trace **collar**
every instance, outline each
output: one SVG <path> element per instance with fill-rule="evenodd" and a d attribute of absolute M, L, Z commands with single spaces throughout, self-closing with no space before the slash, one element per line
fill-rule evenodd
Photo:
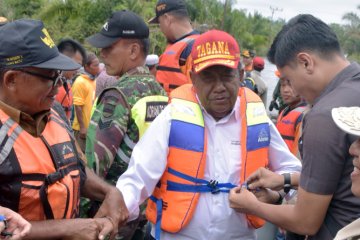
<path fill-rule="evenodd" d="M 44 129 L 48 120 L 48 117 L 50 113 L 50 110 L 44 111 L 43 111 L 32 116 L 17 109 L 1 101 L 0 102 L 0 109 L 23 128 L 26 131 L 33 136 L 36 137 L 40 136 Z"/>
<path fill-rule="evenodd" d="M 168 42 L 171 44 L 172 44 L 177 42 L 191 35 L 200 35 L 200 32 L 196 30 L 194 30 L 188 33 L 173 41 Z"/>
<path fill-rule="evenodd" d="M 217 121 L 218 122 L 224 122 L 229 120 L 230 118 L 235 117 L 235 119 L 237 122 L 240 118 L 240 99 L 238 95 L 237 98 L 237 99 L 232 110 L 229 114 L 222 118 Z M 196 98 L 201 108 L 202 112 L 216 121 L 206 110 L 201 103 L 201 101 L 199 99 L 197 94 L 196 93 Z"/>
<path fill-rule="evenodd" d="M 352 63 L 346 67 L 336 75 L 334 79 L 327 85 L 320 95 L 320 96 L 315 99 L 312 105 L 314 105 L 318 102 L 319 102 L 322 97 L 326 95 L 344 82 L 355 77 L 355 76 L 360 74 L 360 66 L 358 63 L 354 62 Z"/>
<path fill-rule="evenodd" d="M 21 111 L 7 104 L 2 101 L 0 101 L 0 109 L 12 119 L 17 123 L 19 124 L 20 123 L 20 119 Z"/>
<path fill-rule="evenodd" d="M 143 66 L 138 66 L 126 72 L 122 77 L 132 76 L 133 75 L 146 75 L 150 74 L 150 73 L 147 67 Z"/>

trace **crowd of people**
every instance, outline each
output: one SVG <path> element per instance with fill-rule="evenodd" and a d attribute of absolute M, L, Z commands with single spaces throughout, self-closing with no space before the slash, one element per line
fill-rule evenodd
<path fill-rule="evenodd" d="M 360 66 L 347 60 L 342 51 L 336 36 L 329 26 L 312 15 L 302 14 L 291 19 L 276 36 L 267 54 L 269 61 L 277 66 L 278 87 L 269 108 L 280 110 L 276 124 L 269 118 L 267 107 L 267 81 L 261 74 L 266 62 L 254 50 L 241 48 L 235 38 L 226 32 L 214 29 L 201 32 L 194 30 L 184 0 L 159 0 L 155 7 L 155 16 L 146 23 L 142 17 L 129 10 L 114 11 L 98 32 L 85 40 L 99 51 L 99 55 L 89 51 L 74 39 L 64 38 L 56 45 L 41 21 L 29 19 L 10 20 L 0 18 L 0 239 L 151 239 L 206 239 L 210 240 L 227 239 L 285 239 L 343 240 L 360 238 L 359 222 L 360 204 L 359 158 L 360 154 L 360 101 L 357 97 L 360 90 Z M 167 41 L 165 51 L 159 56 L 150 52 L 149 24 L 158 24 Z M 268 229 L 271 222 L 275 228 L 272 234 Z"/>

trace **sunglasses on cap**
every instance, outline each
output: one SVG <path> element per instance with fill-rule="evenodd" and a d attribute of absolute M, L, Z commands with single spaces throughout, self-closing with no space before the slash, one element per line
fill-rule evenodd
<path fill-rule="evenodd" d="M 28 70 L 22 69 L 13 69 L 17 71 L 18 71 L 34 76 L 42 78 L 47 80 L 51 80 L 53 82 L 52 87 L 55 87 L 59 82 L 59 80 L 62 85 L 64 81 L 65 81 L 65 79 L 63 75 L 63 71 L 58 70 L 56 72 L 55 70 L 55 75 L 53 77 L 44 75 L 37 72 L 33 72 Z"/>

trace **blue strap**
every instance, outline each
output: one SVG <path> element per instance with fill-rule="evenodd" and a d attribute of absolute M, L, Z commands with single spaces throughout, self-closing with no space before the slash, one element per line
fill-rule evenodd
<path fill-rule="evenodd" d="M 171 191 L 184 192 L 199 192 L 197 193 L 206 192 L 210 192 L 214 194 L 222 192 L 227 193 L 233 188 L 237 186 L 230 183 L 219 183 L 214 180 L 208 181 L 203 179 L 195 178 L 191 176 L 182 173 L 171 168 L 167 168 L 169 173 L 178 177 L 197 184 L 198 185 L 183 184 L 170 181 L 167 182 L 168 186 L 167 185 L 167 190 Z M 160 240 L 161 230 L 161 221 L 162 217 L 163 203 L 162 199 L 159 199 L 152 195 L 151 195 L 149 199 L 156 203 L 157 214 L 155 228 L 155 239 Z"/>
<path fill-rule="evenodd" d="M 172 191 L 185 192 L 210 192 L 214 194 L 221 192 L 229 193 L 228 192 L 233 188 L 237 186 L 230 183 L 218 183 L 218 182 L 214 180 L 208 181 L 203 179 L 195 178 L 175 170 L 169 167 L 168 170 L 169 173 L 186 180 L 200 185 L 183 184 L 170 181 L 168 181 L 167 191 L 168 190 Z"/>
<path fill-rule="evenodd" d="M 195 185 L 185 184 L 169 181 L 168 182 L 167 190 L 171 191 L 184 192 L 196 192 L 200 193 L 207 192 L 211 192 L 212 194 L 216 194 L 221 192 L 228 193 L 229 193 L 230 189 L 231 189 L 237 186 L 230 183 L 219 183 L 215 182 L 213 185 L 212 182 L 208 182 L 208 184 Z"/>
<path fill-rule="evenodd" d="M 199 183 L 208 184 L 209 182 L 203 179 L 195 178 L 191 176 L 184 174 L 169 167 L 168 170 L 169 173 L 174 175 L 176 176 L 184 179 L 195 183 Z"/>
<path fill-rule="evenodd" d="M 162 199 L 159 199 L 152 195 L 151 195 L 149 199 L 156 203 L 157 214 L 156 218 L 155 229 L 155 238 L 156 240 L 160 240 L 161 230 L 161 225 L 162 213 L 163 203 Z"/>
<path fill-rule="evenodd" d="M 156 240 L 160 240 L 161 228 L 162 211 L 162 203 L 163 203 L 161 199 L 157 199 L 159 200 L 156 203 L 157 211 L 157 215 L 155 229 L 155 238 Z"/>

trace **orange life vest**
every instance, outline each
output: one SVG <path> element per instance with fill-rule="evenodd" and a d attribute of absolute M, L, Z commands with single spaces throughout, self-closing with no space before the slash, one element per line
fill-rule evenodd
<path fill-rule="evenodd" d="M 287 145 L 290 151 L 296 156 L 298 151 L 298 140 L 300 136 L 295 135 L 298 131 L 301 126 L 301 122 L 303 118 L 304 114 L 303 114 L 306 109 L 306 103 L 300 103 L 299 105 L 289 112 L 289 107 L 286 107 L 279 115 L 276 126 L 283 139 Z M 283 115 L 287 113 L 285 116 Z"/>
<path fill-rule="evenodd" d="M 184 73 L 181 69 L 179 62 L 181 54 L 186 47 L 187 47 L 189 43 L 198 37 L 200 35 L 191 35 L 173 44 L 169 44 L 164 52 L 159 59 L 159 64 L 157 68 L 156 79 L 163 87 L 167 93 L 169 95 L 172 90 L 184 84 L 192 82 L 188 77 L 188 73 Z"/>
<path fill-rule="evenodd" d="M 172 105 L 172 113 L 171 128 L 169 138 L 169 149 L 167 167 L 161 179 L 154 190 L 153 194 L 150 198 L 146 211 L 147 218 L 153 223 L 159 225 L 159 211 L 162 207 L 161 229 L 168 232 L 174 233 L 179 231 L 190 222 L 198 201 L 200 192 L 210 192 L 214 193 L 223 192 L 228 192 L 234 185 L 227 183 L 219 183 L 212 181 L 203 180 L 206 161 L 207 140 L 203 117 L 202 113 L 191 84 L 186 84 L 173 91 L 171 95 L 171 102 L 183 105 L 184 112 L 179 111 L 178 108 Z M 241 158 L 243 159 L 241 167 L 240 179 L 241 183 L 245 182 L 246 178 L 260 167 L 266 167 L 268 164 L 268 147 L 270 143 L 270 130 L 265 108 L 260 98 L 254 93 L 246 88 L 240 88 L 239 92 L 240 100 L 241 128 Z M 248 222 L 255 228 L 261 227 L 265 221 L 255 216 L 247 215 Z M 181 191 L 177 190 L 186 184 L 188 189 L 193 189 L 190 191 Z M 196 188 L 200 191 L 191 191 Z M 163 207 L 159 202 L 163 202 Z"/>
<path fill-rule="evenodd" d="M 0 109 L 0 143 L 1 147 L 0 154 L 0 205 L 10 208 L 17 212 L 29 221 L 38 220 L 53 219 L 74 218 L 78 215 L 80 186 L 80 176 L 78 158 L 74 142 L 67 130 L 66 125 L 60 117 L 53 111 L 50 115 L 45 129 L 40 137 L 34 137 L 24 130 L 4 112 Z"/>
<path fill-rule="evenodd" d="M 56 101 L 58 101 L 62 106 L 68 119 L 69 120 L 70 120 L 73 101 L 73 97 L 71 89 L 71 85 L 69 83 L 65 83 L 67 89 L 65 89 L 65 85 L 61 86 L 57 95 L 56 96 Z"/>

